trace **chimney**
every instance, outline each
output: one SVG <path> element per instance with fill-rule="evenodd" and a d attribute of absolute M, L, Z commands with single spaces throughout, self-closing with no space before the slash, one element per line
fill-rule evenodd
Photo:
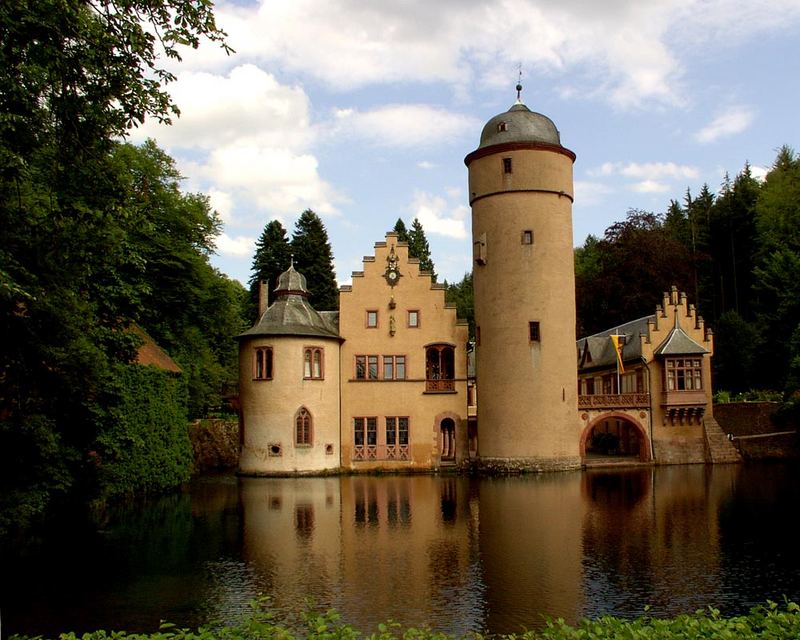
<path fill-rule="evenodd" d="M 259 319 L 264 313 L 267 308 L 268 304 L 268 296 L 267 281 L 261 280 L 259 283 L 258 308 L 258 313 Z"/>

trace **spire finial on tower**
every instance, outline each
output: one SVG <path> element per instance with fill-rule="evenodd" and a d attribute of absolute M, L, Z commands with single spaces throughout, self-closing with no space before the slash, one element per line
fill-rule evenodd
<path fill-rule="evenodd" d="M 521 62 L 518 69 L 518 82 L 516 86 L 517 94 L 517 103 L 522 103 L 521 98 L 522 85 L 521 82 L 522 75 Z"/>
<path fill-rule="evenodd" d="M 290 254 L 290 268 L 293 268 L 294 266 L 294 258 L 293 254 Z"/>

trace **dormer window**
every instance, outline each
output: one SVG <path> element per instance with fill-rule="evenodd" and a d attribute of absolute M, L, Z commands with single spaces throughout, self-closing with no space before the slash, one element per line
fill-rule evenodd
<path fill-rule="evenodd" d="M 500 132 L 506 132 L 507 130 L 507 123 L 503 121 L 503 122 L 498 123 L 497 127 L 497 131 Z"/>

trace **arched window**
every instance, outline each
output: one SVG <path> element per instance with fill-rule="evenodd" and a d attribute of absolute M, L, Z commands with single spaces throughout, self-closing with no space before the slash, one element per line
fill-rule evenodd
<path fill-rule="evenodd" d="M 295 442 L 297 446 L 311 446 L 313 443 L 313 430 L 312 417 L 309 411 L 303 406 L 297 413 L 295 419 Z"/>
<path fill-rule="evenodd" d="M 426 391 L 442 391 L 451 392 L 455 390 L 454 381 L 455 376 L 454 355 L 454 348 L 450 345 L 439 344 L 426 347 Z"/>
<path fill-rule="evenodd" d="M 271 380 L 273 376 L 273 353 L 271 347 L 261 347 L 255 349 L 254 378 L 260 380 Z"/>
<path fill-rule="evenodd" d="M 309 347 L 304 349 L 304 365 L 304 379 L 323 379 L 324 367 L 323 349 L 316 347 Z"/>

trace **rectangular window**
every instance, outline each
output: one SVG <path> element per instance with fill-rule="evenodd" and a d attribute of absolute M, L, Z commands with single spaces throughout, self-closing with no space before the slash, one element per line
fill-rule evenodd
<path fill-rule="evenodd" d="M 400 380 L 405 379 L 405 356 L 400 355 L 396 356 L 385 355 L 383 358 L 383 380 Z"/>
<path fill-rule="evenodd" d="M 273 376 L 273 352 L 271 347 L 255 348 L 254 355 L 255 360 L 254 365 L 254 378 L 260 380 L 271 380 Z"/>
<path fill-rule="evenodd" d="M 392 416 L 385 418 L 385 458 L 391 460 L 409 460 L 409 455 L 408 447 L 409 443 L 409 417 L 396 417 Z"/>
<path fill-rule="evenodd" d="M 323 349 L 316 347 L 304 348 L 304 379 L 323 379 Z"/>
<path fill-rule="evenodd" d="M 503 158 L 503 170 L 505 174 L 511 174 L 512 172 L 512 159 L 510 158 Z"/>
<path fill-rule="evenodd" d="M 523 245 L 533 245 L 533 230 L 522 230 L 521 241 Z"/>
<path fill-rule="evenodd" d="M 667 359 L 666 366 L 667 387 L 669 391 L 681 391 L 702 390 L 702 359 L 696 358 L 687 358 L 685 359 Z"/>
<path fill-rule="evenodd" d="M 594 378 L 587 378 L 585 381 L 585 386 L 586 392 L 585 390 L 586 395 L 595 395 L 595 383 Z"/>
<path fill-rule="evenodd" d="M 375 380 L 379 379 L 379 357 L 376 355 L 355 355 L 355 377 L 359 380 Z"/>
<path fill-rule="evenodd" d="M 354 420 L 354 444 L 356 448 L 367 446 L 375 446 L 377 443 L 377 417 L 356 417 Z"/>
<path fill-rule="evenodd" d="M 408 310 L 408 327 L 413 328 L 418 328 L 420 325 L 420 316 L 418 310 Z"/>
<path fill-rule="evenodd" d="M 540 323 L 537 321 L 530 321 L 529 324 L 529 342 L 541 342 Z"/>
<path fill-rule="evenodd" d="M 366 313 L 366 326 L 369 328 L 378 328 L 378 310 L 368 310 Z"/>

